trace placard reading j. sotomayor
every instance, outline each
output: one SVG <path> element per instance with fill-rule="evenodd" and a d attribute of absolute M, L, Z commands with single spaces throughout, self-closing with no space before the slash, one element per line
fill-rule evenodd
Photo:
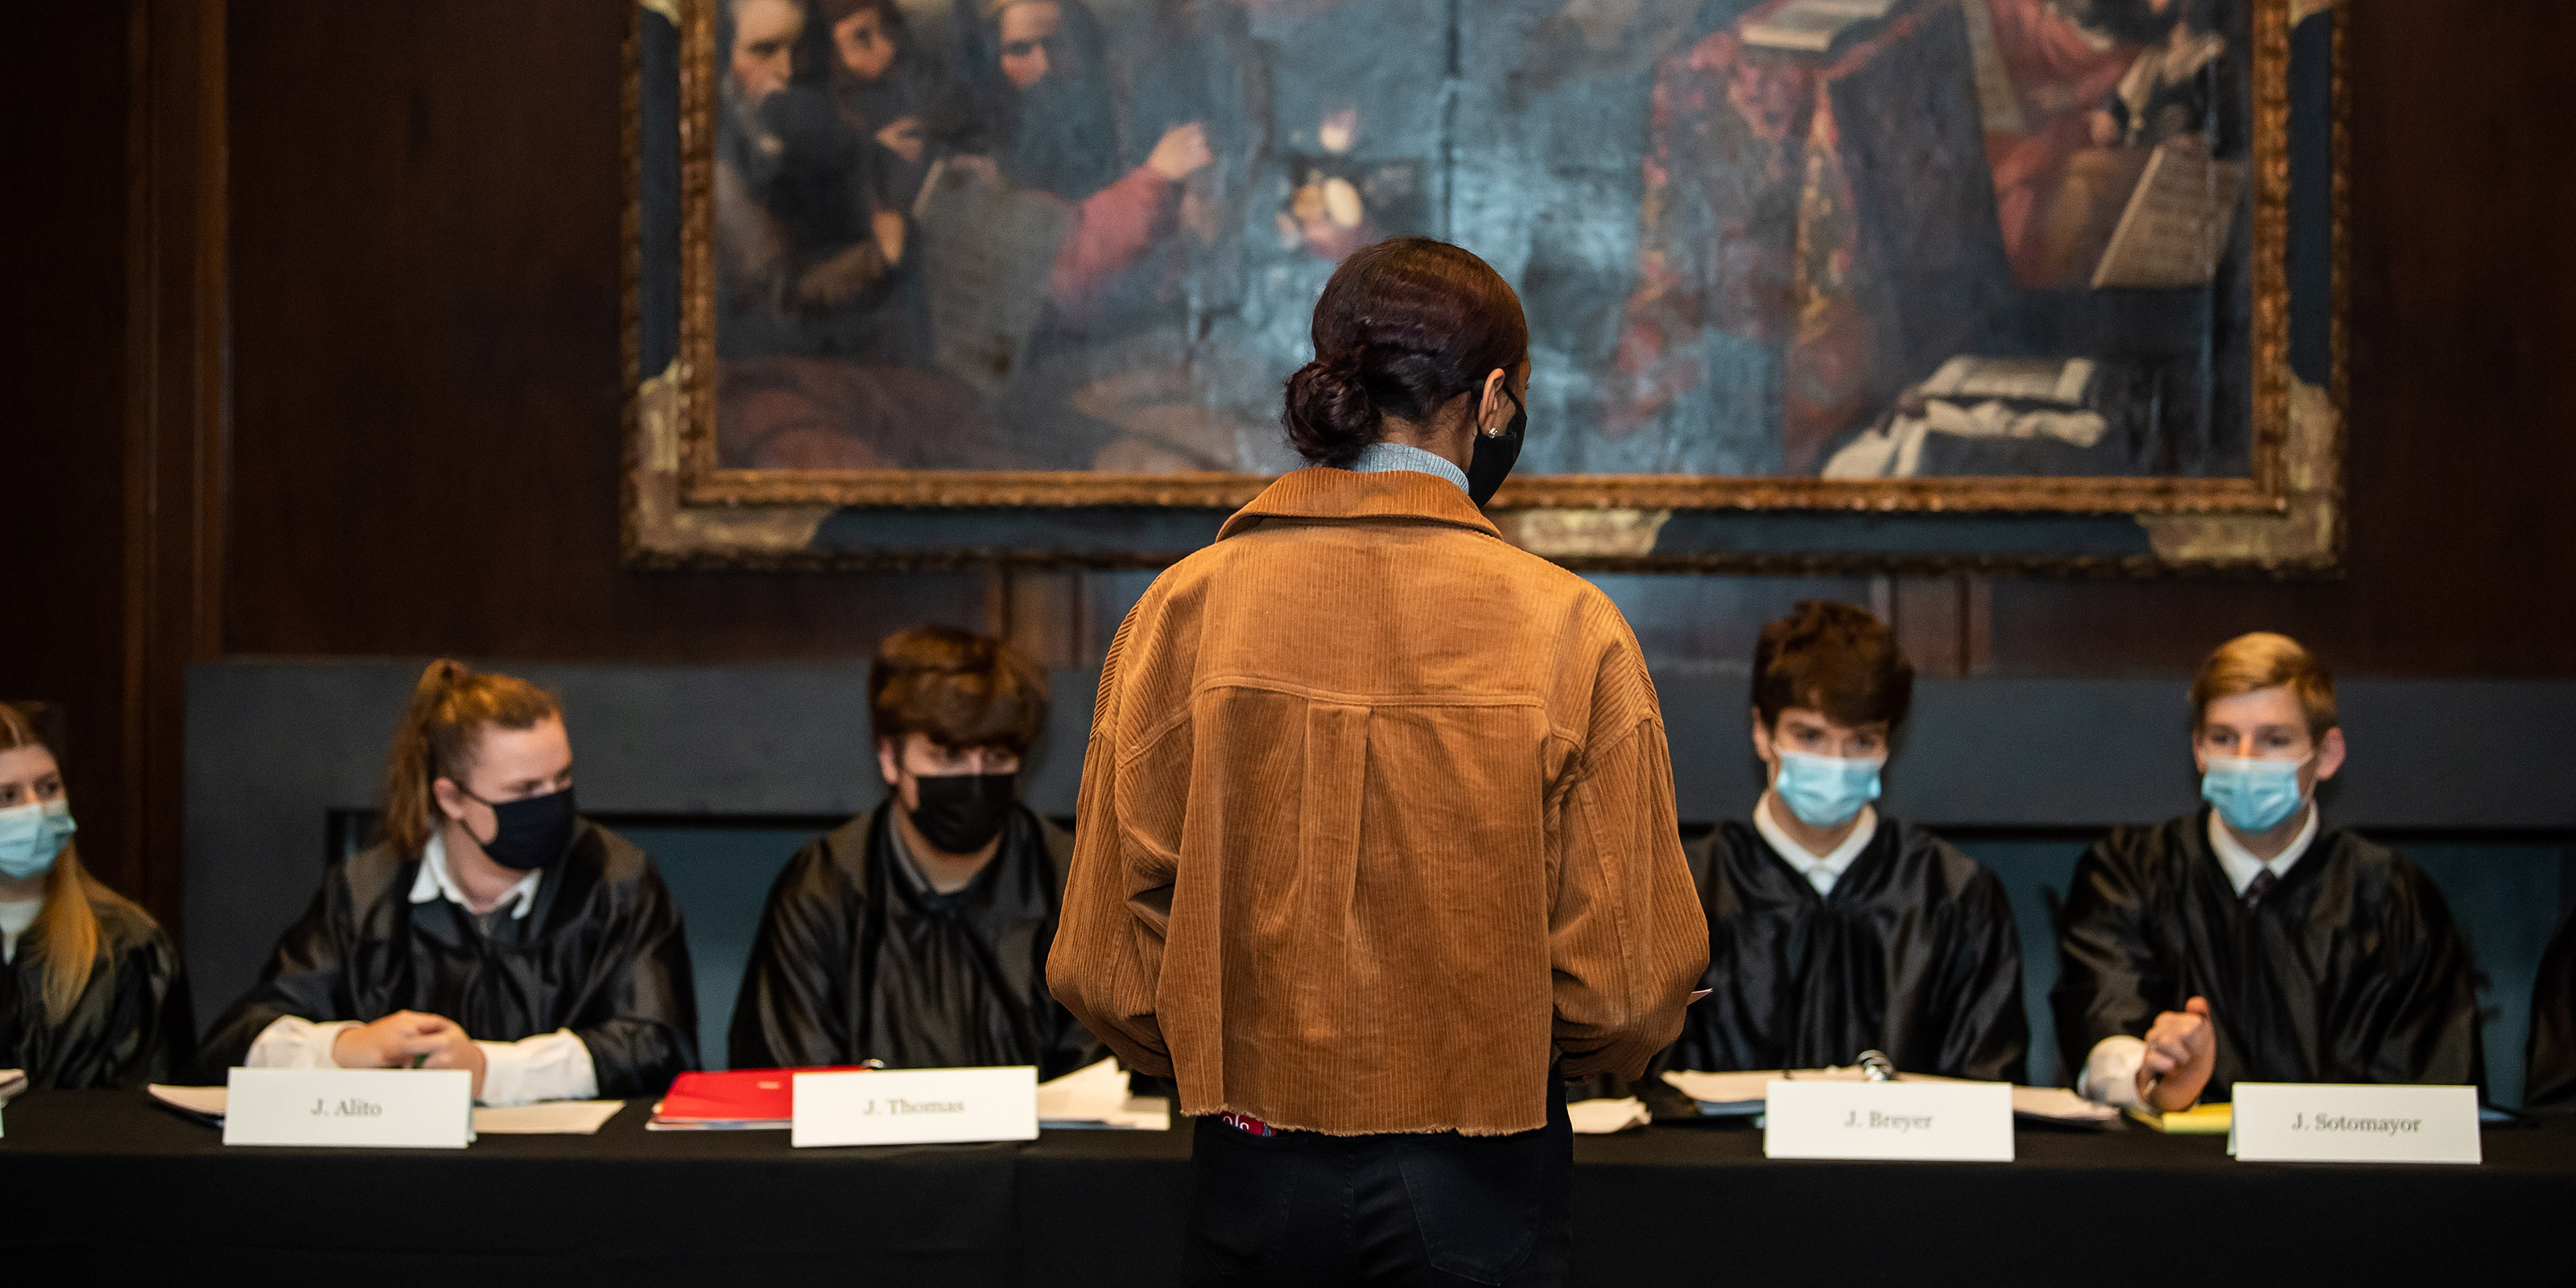
<path fill-rule="evenodd" d="M 2478 1164 L 2482 1161 L 2476 1090 L 2468 1086 L 2418 1086 L 2239 1083 L 2233 1087 L 2231 1151 L 2241 1161 L 2314 1161 Z"/>
<path fill-rule="evenodd" d="M 1035 1139 L 1038 1134 L 1035 1068 L 1027 1066 L 984 1068 L 801 1073 L 794 1076 L 792 1142 L 796 1146 L 945 1143 Z"/>

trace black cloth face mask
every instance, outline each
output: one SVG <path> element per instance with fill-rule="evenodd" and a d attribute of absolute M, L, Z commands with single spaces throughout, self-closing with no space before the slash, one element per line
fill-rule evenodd
<path fill-rule="evenodd" d="M 1015 772 L 1002 774 L 925 776 L 916 778 L 918 806 L 909 815 L 922 837 L 942 853 L 965 856 L 979 850 L 998 836 L 1008 821 L 1015 802 Z"/>
<path fill-rule="evenodd" d="M 465 794 L 492 809 L 496 819 L 496 833 L 490 840 L 479 840 L 486 855 L 498 865 L 512 870 L 525 871 L 555 867 L 567 855 L 577 824 L 574 790 L 569 787 L 555 793 L 498 803 Z"/>
<path fill-rule="evenodd" d="M 1516 413 L 1500 436 L 1476 435 L 1467 472 L 1469 497 L 1480 508 L 1488 503 L 1510 473 L 1522 448 L 1529 418 L 1527 409 L 1520 396 L 1512 392 L 1506 382 L 1502 389 L 1515 403 Z"/>

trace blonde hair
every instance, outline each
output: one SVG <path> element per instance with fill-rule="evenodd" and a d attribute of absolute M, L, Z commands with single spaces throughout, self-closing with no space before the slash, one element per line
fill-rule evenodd
<path fill-rule="evenodd" d="M 63 1023 L 95 977 L 111 978 L 115 963 L 107 962 L 102 976 L 97 958 L 101 932 L 92 900 L 126 908 L 141 916 L 141 910 L 89 876 L 78 857 L 76 845 L 66 843 L 45 880 L 43 907 L 26 937 L 38 950 L 41 967 L 40 993 L 49 1024 Z M 54 754 L 22 712 L 12 705 L 0 703 L 0 751 L 34 748 Z"/>
<path fill-rule="evenodd" d="M 384 838 L 402 857 L 417 857 L 427 844 L 436 821 L 431 785 L 440 777 L 462 784 L 473 762 L 476 746 L 487 726 L 522 731 L 561 714 L 559 701 L 553 694 L 522 679 L 495 673 L 475 673 L 459 662 L 441 658 L 424 669 L 393 740 L 384 784 L 382 824 Z"/>
<path fill-rule="evenodd" d="M 2190 692 L 2195 732 L 2203 725 L 2210 704 L 2218 700 L 2277 687 L 2289 687 L 2300 705 L 2311 738 L 2319 737 L 2338 726 L 2339 716 L 2332 670 L 2295 640 L 2277 633 L 2259 632 L 2240 636 L 2222 645 L 2204 661 Z"/>

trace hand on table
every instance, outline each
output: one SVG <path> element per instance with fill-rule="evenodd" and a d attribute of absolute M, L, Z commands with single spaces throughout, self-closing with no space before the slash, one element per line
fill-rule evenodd
<path fill-rule="evenodd" d="M 472 1094 L 479 1099 L 486 1068 L 485 1056 L 460 1026 L 442 1016 L 401 1010 L 371 1023 L 342 1030 L 333 1041 L 332 1061 L 342 1068 L 405 1068 L 468 1069 L 472 1076 Z"/>
<path fill-rule="evenodd" d="M 2215 1035 L 2206 998 L 2190 997 L 2182 1011 L 2159 1014 L 2144 1039 L 2147 1047 L 2136 1078 L 2142 1104 L 2159 1113 L 2185 1109 L 2200 1096 L 2214 1068 Z"/>

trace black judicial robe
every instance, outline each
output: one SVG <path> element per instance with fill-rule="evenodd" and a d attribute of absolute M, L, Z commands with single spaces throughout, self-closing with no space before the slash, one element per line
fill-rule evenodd
<path fill-rule="evenodd" d="M 2526 1084 L 2523 1104 L 2525 1108 L 2560 1108 L 2576 1103 L 2576 909 L 2571 909 L 2560 923 L 2543 955 L 2533 992 Z"/>
<path fill-rule="evenodd" d="M 2002 884 L 1993 872 L 1922 828 L 1881 816 L 1874 837 L 1826 895 L 1822 895 L 1746 822 L 1730 821 L 1685 849 L 1710 930 L 1710 962 L 1700 985 L 1714 992 L 1688 1009 L 1682 1036 L 1659 1062 L 1660 1068 L 1723 1071 L 1850 1065 L 1863 1050 L 1882 1050 L 1904 1071 L 1996 1081 L 2023 1081 L 2029 1037 L 2021 992 L 2019 939 Z"/>
<path fill-rule="evenodd" d="M 647 855 L 622 837 L 583 819 L 566 859 L 546 874 L 528 917 L 494 917 L 488 936 L 465 909 L 443 898 L 416 904 L 409 899 L 421 862 L 380 844 L 330 870 L 306 913 L 279 941 L 260 981 L 219 1020 L 206 1041 L 203 1058 L 210 1074 L 241 1062 L 259 1033 L 282 1016 L 319 1022 L 370 1021 L 406 1009 L 445 1016 L 478 1041 L 512 1041 L 567 1028 L 583 1041 L 592 1059 L 601 1097 L 620 1098 L 657 1094 L 696 1063 L 694 986 L 679 910 Z"/>
<path fill-rule="evenodd" d="M 62 1024 L 50 1022 L 43 997 L 42 957 L 32 931 L 20 938 L 15 963 L 0 963 L 0 1067 L 22 1069 L 35 1089 L 123 1088 L 181 1077 L 193 1059 L 193 1014 L 179 959 L 165 933 L 148 915 L 127 902 L 92 899 L 89 904 L 98 924 L 99 940 L 89 981 Z"/>
<path fill-rule="evenodd" d="M 2482 1080 L 2470 956 L 2436 887 L 2405 858 L 2345 830 L 2323 831 L 2267 896 L 2250 907 L 2239 897 L 2208 843 L 2208 809 L 2157 826 L 2120 828 L 2094 845 L 2078 863 L 2060 925 L 2060 975 L 2051 997 L 2067 1073 L 2073 1078 L 2100 1039 L 2116 1035 L 2143 1036 L 2158 1012 L 2179 1011 L 2191 995 L 2207 997 L 2216 1031 L 2215 1067 L 2204 1099 L 2226 1101 L 2235 1081 L 2466 1084 Z"/>
<path fill-rule="evenodd" d="M 1085 1066 L 1107 1054 L 1105 1048 L 1049 994 L 1045 960 L 1056 929 L 1072 839 L 1022 806 L 1015 810 L 994 860 L 955 894 L 937 895 L 894 866 L 888 809 L 875 810 L 808 844 L 791 860 L 772 888 L 736 1004 L 729 1043 L 733 1068 L 847 1065 L 875 1058 L 896 1069 L 1034 1064 L 1045 1079 Z"/>

